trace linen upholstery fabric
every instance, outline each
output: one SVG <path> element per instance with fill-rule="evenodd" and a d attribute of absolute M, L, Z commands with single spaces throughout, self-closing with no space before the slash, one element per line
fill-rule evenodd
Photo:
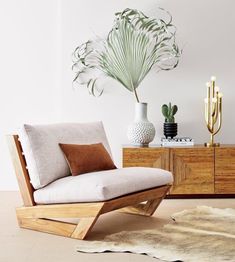
<path fill-rule="evenodd" d="M 102 122 L 94 122 L 92 123 L 67 123 L 44 125 L 25 125 L 20 129 L 19 135 L 21 143 L 26 160 L 30 178 L 32 184 L 35 189 L 39 189 L 60 178 L 70 175 L 70 171 L 68 165 L 60 148 L 58 143 L 73 144 L 81 144 L 102 143 L 111 156 L 110 148 L 106 137 Z"/>
<path fill-rule="evenodd" d="M 114 169 L 116 168 L 109 154 L 105 148 L 102 143 L 90 144 L 86 145 L 66 144 L 62 144 L 60 143 L 59 145 L 63 152 L 65 156 L 70 169 L 71 174 L 74 176 L 82 174 L 91 172 L 107 170 Z"/>
<path fill-rule="evenodd" d="M 95 202 L 109 200 L 120 196 L 139 191 L 164 185 L 172 182 L 173 180 L 172 174 L 168 171 L 155 168 L 133 167 L 129 167 L 127 168 L 116 169 L 104 171 L 88 173 L 84 175 L 74 176 L 70 176 L 59 179 L 43 188 L 39 189 L 34 192 L 34 199 L 36 203 L 41 204 L 70 203 L 81 202 Z"/>

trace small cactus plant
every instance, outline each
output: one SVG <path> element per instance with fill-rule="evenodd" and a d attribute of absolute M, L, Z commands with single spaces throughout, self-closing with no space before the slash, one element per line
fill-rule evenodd
<path fill-rule="evenodd" d="M 178 107 L 175 105 L 172 106 L 170 102 L 169 105 L 165 105 L 167 104 L 162 105 L 162 113 L 165 118 L 165 122 L 168 123 L 175 123 L 175 119 L 174 116 L 177 112 L 178 111 Z"/>

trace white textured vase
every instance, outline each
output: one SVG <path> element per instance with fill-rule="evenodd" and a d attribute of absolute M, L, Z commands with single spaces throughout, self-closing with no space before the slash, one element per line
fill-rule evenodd
<path fill-rule="evenodd" d="M 136 103 L 135 108 L 135 118 L 134 122 L 129 125 L 127 132 L 127 136 L 131 144 L 142 146 L 146 146 L 151 142 L 153 141 L 155 134 L 155 130 L 154 125 L 150 122 L 148 121 L 147 116 L 147 103 Z"/>

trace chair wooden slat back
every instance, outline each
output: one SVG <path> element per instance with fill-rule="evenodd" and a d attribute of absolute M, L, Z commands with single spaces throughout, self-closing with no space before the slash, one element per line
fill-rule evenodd
<path fill-rule="evenodd" d="M 22 148 L 18 135 L 7 135 L 7 140 L 11 156 L 15 171 L 20 191 L 23 200 L 24 206 L 34 206 L 35 204 L 34 200 L 33 195 L 34 190 L 30 182 L 28 171 L 26 167 L 26 162 L 25 157 L 24 157 Z"/>

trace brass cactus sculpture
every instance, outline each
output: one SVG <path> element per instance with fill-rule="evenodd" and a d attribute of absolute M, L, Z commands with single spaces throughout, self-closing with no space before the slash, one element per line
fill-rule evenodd
<path fill-rule="evenodd" d="M 213 147 L 220 146 L 220 144 L 214 142 L 214 136 L 220 131 L 222 122 L 222 94 L 223 93 L 219 92 L 219 87 L 215 86 L 216 77 L 211 77 L 211 81 L 206 83 L 207 87 L 207 98 L 205 98 L 205 118 L 207 125 L 207 127 L 210 133 L 210 141 L 209 143 L 205 143 L 205 146 L 209 147 Z"/>

